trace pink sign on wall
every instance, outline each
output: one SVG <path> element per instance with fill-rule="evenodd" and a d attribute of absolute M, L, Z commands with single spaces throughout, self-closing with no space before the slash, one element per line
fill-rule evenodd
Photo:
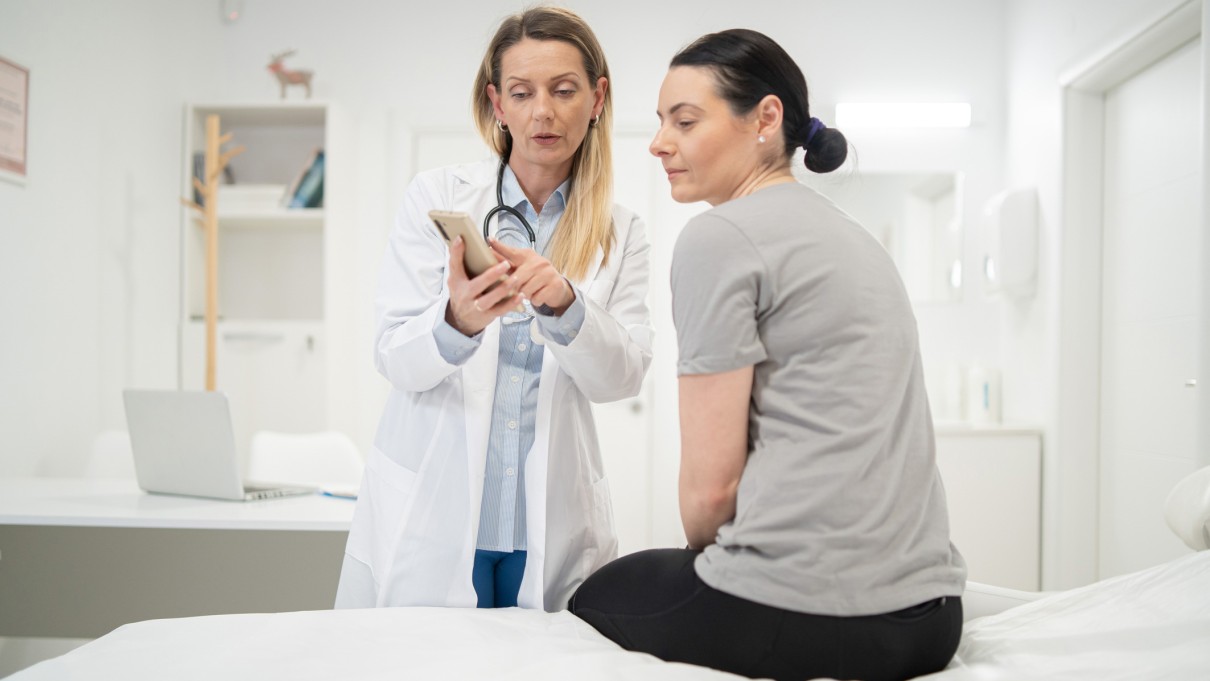
<path fill-rule="evenodd" d="M 0 56 L 0 172 L 0 177 L 9 174 L 23 180 L 27 173 L 27 161 L 29 70 Z"/>

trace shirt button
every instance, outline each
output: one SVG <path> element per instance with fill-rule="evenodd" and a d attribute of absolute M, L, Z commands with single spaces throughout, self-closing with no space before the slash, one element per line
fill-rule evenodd
<path fill-rule="evenodd" d="M 515 471 L 513 467 L 508 467 L 505 472 L 506 472 L 506 476 L 507 476 L 511 477 L 515 475 Z"/>
<path fill-rule="evenodd" d="M 517 423 L 515 420 L 511 420 L 507 423 L 507 427 L 510 429 L 516 429 L 517 427 Z"/>
<path fill-rule="evenodd" d="M 515 375 L 511 377 L 511 382 L 513 383 L 517 383 L 520 381 L 520 377 Z"/>
<path fill-rule="evenodd" d="M 524 351 L 527 349 L 527 345 L 525 343 L 522 343 L 518 344 L 517 349 L 519 351 Z"/>

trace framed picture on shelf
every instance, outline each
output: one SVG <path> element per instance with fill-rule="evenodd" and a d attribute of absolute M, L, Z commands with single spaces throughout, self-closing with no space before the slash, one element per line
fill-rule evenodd
<path fill-rule="evenodd" d="M 29 86 L 29 70 L 0 56 L 0 178 L 23 185 L 27 175 L 28 104 Z"/>

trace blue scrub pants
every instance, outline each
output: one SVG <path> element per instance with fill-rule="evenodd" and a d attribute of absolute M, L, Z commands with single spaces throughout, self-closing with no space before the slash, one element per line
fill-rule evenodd
<path fill-rule="evenodd" d="M 526 551 L 505 552 L 482 550 L 476 550 L 475 554 L 472 579 L 478 598 L 477 608 L 497 608 L 516 607 L 518 594 L 524 571 Z"/>

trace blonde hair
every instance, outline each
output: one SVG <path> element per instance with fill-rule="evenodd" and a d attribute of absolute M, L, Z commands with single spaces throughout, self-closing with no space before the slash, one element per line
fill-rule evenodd
<path fill-rule="evenodd" d="M 551 242 L 551 263 L 562 273 L 572 279 L 582 279 L 591 267 L 598 246 L 604 253 L 603 265 L 607 264 L 615 237 L 612 216 L 612 172 L 611 139 L 612 104 L 611 89 L 607 85 L 602 110 L 598 119 L 591 124 L 583 141 L 573 157 L 568 202 L 562 221 L 567 227 L 556 230 Z M 503 53 L 524 39 L 557 40 L 570 44 L 580 51 L 589 82 L 593 87 L 600 77 L 610 78 L 605 56 L 593 32 L 577 14 L 563 8 L 536 7 L 506 18 L 501 24 L 489 45 L 474 83 L 472 97 L 473 113 L 478 131 L 490 148 L 503 159 L 511 150 L 511 136 L 497 127 L 492 103 L 487 94 L 488 83 L 501 90 L 500 65 Z"/>

